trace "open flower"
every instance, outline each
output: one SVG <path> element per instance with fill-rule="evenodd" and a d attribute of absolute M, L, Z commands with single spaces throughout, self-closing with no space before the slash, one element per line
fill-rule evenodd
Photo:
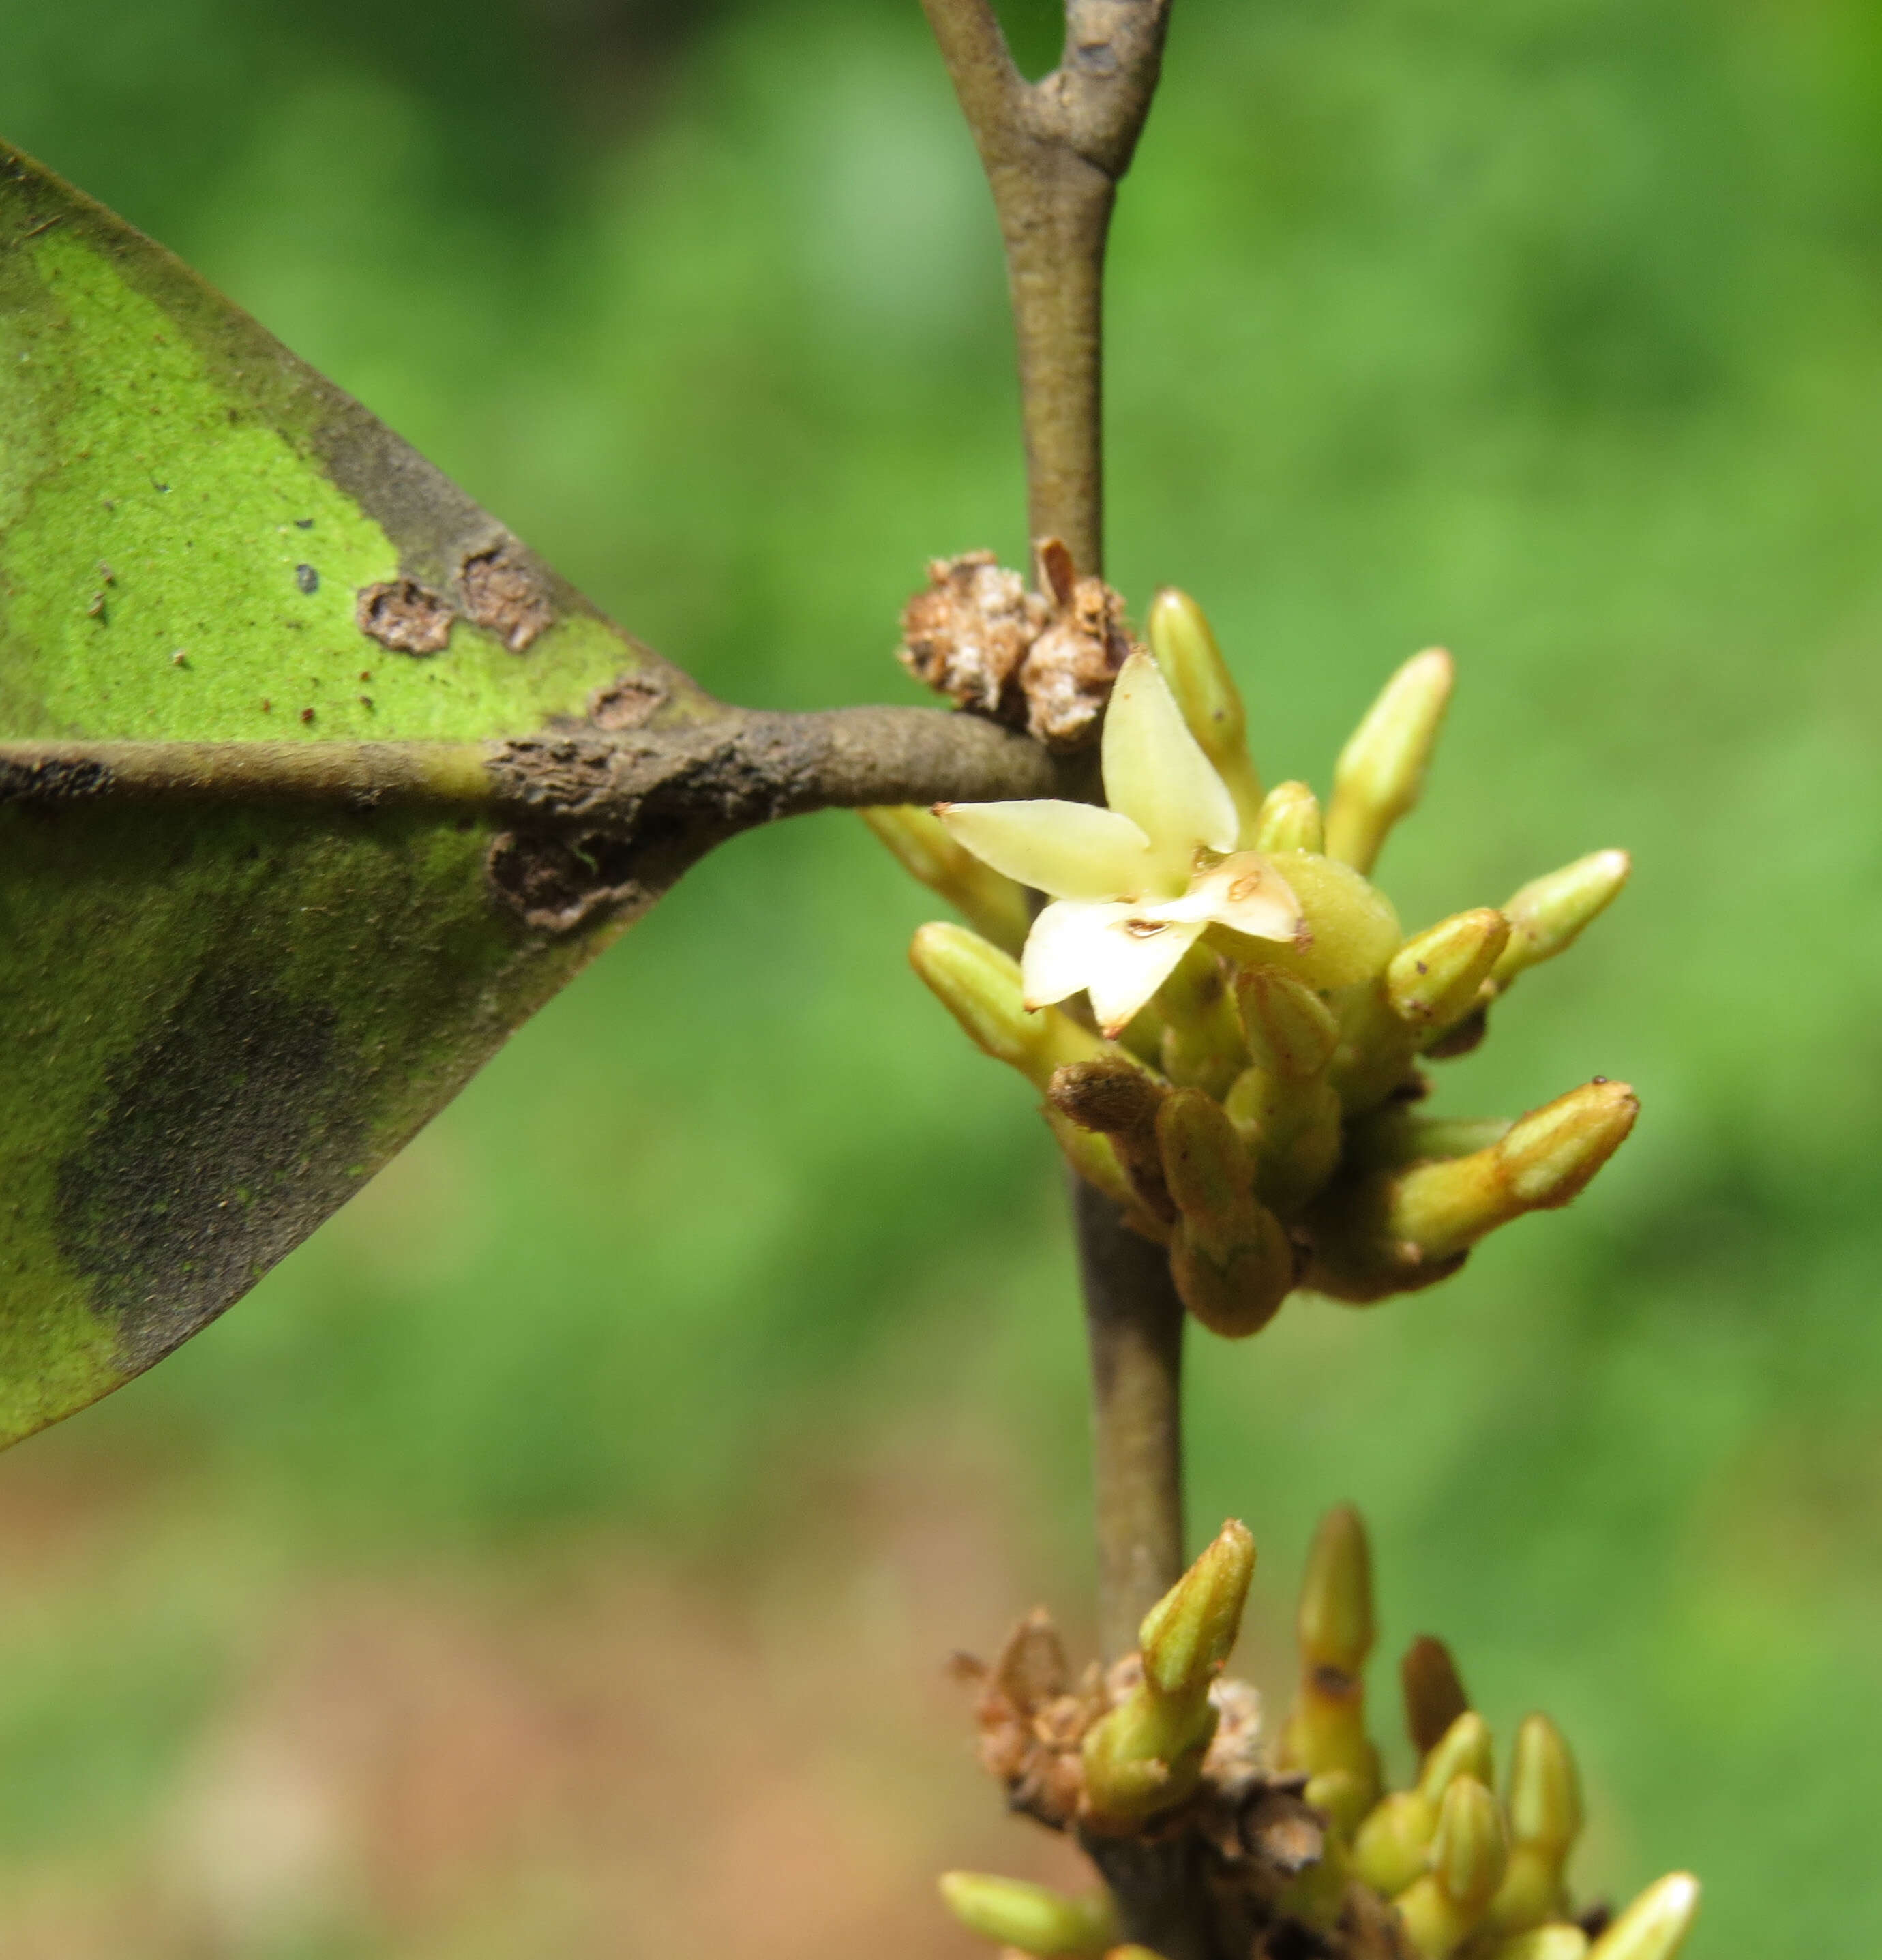
<path fill-rule="evenodd" d="M 961 845 L 996 869 L 1054 898 L 1033 924 L 1022 959 L 1025 1007 L 1036 1010 L 1085 990 L 1105 1032 L 1114 1036 L 1149 1001 L 1192 944 L 1213 924 L 1254 938 L 1292 942 L 1302 927 L 1294 894 L 1267 857 L 1236 849 L 1238 818 L 1230 793 L 1192 735 L 1152 657 L 1139 651 L 1126 660 L 1116 683 L 1102 733 L 1102 767 L 1108 808 L 1060 800 L 937 805 L 936 813 Z"/>

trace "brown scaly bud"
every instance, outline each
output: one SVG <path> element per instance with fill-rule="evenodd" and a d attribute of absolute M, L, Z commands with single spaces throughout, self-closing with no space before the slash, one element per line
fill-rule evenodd
<path fill-rule="evenodd" d="M 1018 677 L 1026 710 L 1025 726 L 1033 737 L 1057 749 L 1077 749 L 1093 737 L 1115 680 L 1134 644 L 1125 628 L 1121 597 L 1097 577 L 1077 577 L 1070 550 L 1057 539 L 1044 539 L 1035 545 L 1035 584 L 1051 603 L 1051 617 L 1026 654 Z"/>
<path fill-rule="evenodd" d="M 1400 1672 L 1407 1732 L 1421 1761 L 1445 1736 L 1459 1717 L 1467 1710 L 1470 1704 L 1450 1651 L 1444 1641 L 1428 1634 L 1416 1637 L 1400 1661 Z"/>
<path fill-rule="evenodd" d="M 1157 1132 L 1166 1186 L 1179 1215 L 1171 1247 L 1171 1274 L 1184 1303 L 1202 1323 L 1226 1338 L 1240 1339 L 1257 1331 L 1273 1317 L 1294 1284 L 1296 1271 L 1295 1249 L 1277 1218 L 1253 1195 L 1254 1169 L 1233 1123 L 1221 1106 L 1197 1089 L 1171 1091 L 1159 1109 Z"/>
<path fill-rule="evenodd" d="M 1057 1070 L 1048 1083 L 1048 1099 L 1057 1112 L 1082 1129 L 1108 1137 L 1138 1201 L 1159 1221 L 1173 1222 L 1177 1214 L 1166 1184 L 1156 1132 L 1157 1113 L 1169 1091 L 1143 1071 L 1119 1057 L 1070 1064 Z"/>
<path fill-rule="evenodd" d="M 899 659 L 915 679 L 974 712 L 1011 723 L 1025 718 L 1018 678 L 1020 666 L 1051 615 L 1047 601 L 1026 591 L 1020 574 L 1000 568 L 993 552 L 981 550 L 930 562 L 928 587 L 911 598 L 904 609 Z"/>
<path fill-rule="evenodd" d="M 1081 747 L 1094 737 L 1114 682 L 1134 644 L 1126 628 L 1122 598 L 1098 578 L 1078 576 L 1067 549 L 1055 538 L 1035 545 L 1035 590 L 1028 592 L 1019 573 L 1000 567 L 991 552 L 977 551 L 930 562 L 928 586 L 904 606 L 898 658 L 916 678 L 965 708 L 1027 730 L 1046 745 L 1061 750 Z"/>

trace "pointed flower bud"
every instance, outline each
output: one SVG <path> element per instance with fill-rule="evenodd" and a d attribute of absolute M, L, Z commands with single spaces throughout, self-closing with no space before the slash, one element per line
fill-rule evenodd
<path fill-rule="evenodd" d="M 1333 1059 L 1340 1039 L 1339 1023 L 1318 994 L 1296 980 L 1267 966 L 1244 969 L 1235 982 L 1235 993 L 1249 1051 L 1258 1064 L 1286 1081 L 1303 1082 L 1324 1074 Z"/>
<path fill-rule="evenodd" d="M 1159 591 L 1151 609 L 1146 627 L 1152 651 L 1191 731 L 1228 789 L 1236 806 L 1242 848 L 1248 848 L 1263 798 L 1259 777 L 1248 751 L 1243 702 L 1203 610 L 1193 598 L 1173 587 Z"/>
<path fill-rule="evenodd" d="M 1427 1855 L 1438 1825 L 1438 1806 L 1414 1790 L 1388 1793 L 1365 1818 L 1355 1836 L 1353 1860 L 1355 1872 L 1369 1887 L 1386 1898 L 1397 1897 L 1425 1873 Z"/>
<path fill-rule="evenodd" d="M 956 1871 L 942 1875 L 938 1884 L 943 1901 L 959 1923 L 978 1936 L 1038 1956 L 1095 1956 L 1104 1953 L 1117 1936 L 1116 1912 L 1108 1895 L 1101 1894 L 1074 1898 L 1040 1885 L 993 1875 Z"/>
<path fill-rule="evenodd" d="M 1671 1960 L 1683 1943 L 1697 1914 L 1701 1887 L 1692 1875 L 1679 1872 L 1662 1878 L 1639 1895 L 1607 1928 L 1589 1949 L 1588 1960 Z"/>
<path fill-rule="evenodd" d="M 1278 1219 L 1253 1195 L 1254 1168 L 1234 1123 L 1221 1105 L 1197 1089 L 1171 1091 L 1159 1109 L 1157 1130 L 1165 1185 L 1180 1217 L 1171 1252 L 1171 1274 L 1184 1303 L 1201 1322 L 1226 1338 L 1245 1338 L 1270 1320 L 1293 1285 L 1296 1274 L 1294 1249 Z"/>
<path fill-rule="evenodd" d="M 1324 822 L 1319 800 L 1306 783 L 1291 781 L 1277 785 L 1264 799 L 1256 820 L 1252 848 L 1266 853 L 1289 850 L 1321 854 L 1324 850 Z"/>
<path fill-rule="evenodd" d="M 1178 1582 L 1145 1617 L 1139 1635 L 1146 1679 L 1162 1693 L 1172 1697 L 1204 1694 L 1228 1659 L 1239 1633 L 1242 1612 L 1256 1562 L 1256 1544 L 1245 1523 L 1231 1519 Z"/>
<path fill-rule="evenodd" d="M 1031 915 L 1024 886 L 982 862 L 956 842 L 930 810 L 914 805 L 867 808 L 859 812 L 864 822 L 911 874 L 958 909 L 974 930 L 1002 950 L 1017 957 L 1030 929 Z"/>
<path fill-rule="evenodd" d="M 1115 1829 L 1180 1803 L 1194 1790 L 1219 1717 L 1209 1691 L 1235 1640 L 1256 1554 L 1247 1528 L 1232 1519 L 1172 1589 L 1147 1615 L 1139 1631 L 1144 1662 L 1142 1676 L 1129 1694 L 1086 1732 L 1082 1747 L 1086 1804 L 1096 1828 Z"/>
<path fill-rule="evenodd" d="M 1017 1069 L 1044 1090 L 1054 1070 L 1064 1064 L 1113 1054 L 1116 1052 L 1056 1007 L 1028 1010 L 1022 1004 L 1019 966 L 1012 958 L 967 928 L 946 922 L 933 922 L 917 930 L 908 954 L 915 970 L 983 1052 Z"/>
<path fill-rule="evenodd" d="M 1362 872 L 1369 872 L 1391 827 L 1416 805 L 1455 678 L 1453 663 L 1448 653 L 1433 648 L 1413 657 L 1394 674 L 1343 749 L 1336 765 L 1334 797 L 1327 814 L 1327 852 Z"/>
<path fill-rule="evenodd" d="M 1425 1118 L 1395 1106 L 1377 1112 L 1356 1127 L 1350 1141 L 1348 1159 L 1356 1167 L 1368 1169 L 1406 1168 L 1417 1163 L 1448 1160 L 1493 1147 L 1514 1127 L 1510 1119 L 1464 1119 Z"/>
<path fill-rule="evenodd" d="M 1469 1701 L 1448 1646 L 1434 1636 L 1418 1636 L 1401 1659 L 1400 1672 L 1408 1733 L 1421 1760 L 1442 1740 L 1459 1717 L 1469 1711 Z"/>
<path fill-rule="evenodd" d="M 1566 1915 L 1564 1871 L 1568 1853 L 1581 1828 L 1582 1811 L 1576 1768 L 1563 1738 L 1547 1717 L 1532 1713 L 1518 1729 L 1513 1755 L 1509 1799 L 1512 1849 L 1508 1872 L 1486 1916 L 1486 1924 L 1495 1932 L 1511 1935 Z"/>
<path fill-rule="evenodd" d="M 1440 1802 L 1451 1782 L 1460 1776 L 1469 1776 L 1488 1787 L 1494 1783 L 1493 1741 L 1488 1725 L 1477 1712 L 1467 1710 L 1460 1715 L 1428 1754 L 1420 1769 L 1417 1787 L 1420 1793 L 1435 1804 Z"/>
<path fill-rule="evenodd" d="M 1318 1528 L 1308 1561 L 1297 1616 L 1297 1634 L 1303 1663 L 1311 1669 L 1330 1669 L 1356 1675 L 1363 1666 L 1375 1637 L 1369 1547 L 1362 1519 L 1356 1507 L 1347 1503 L 1327 1513 Z"/>
<path fill-rule="evenodd" d="M 1429 1856 L 1430 1869 L 1399 1895 L 1395 1903 L 1410 1943 L 1427 1960 L 1448 1960 L 1475 1929 L 1503 1876 L 1508 1849 L 1502 1812 L 1489 1787 L 1466 1774 L 1454 1779 L 1445 1791 Z"/>
<path fill-rule="evenodd" d="M 1464 1157 L 1422 1164 L 1397 1173 L 1380 1173 L 1341 1190 L 1339 1208 L 1317 1206 L 1305 1221 L 1315 1248 L 1307 1282 L 1337 1297 L 1364 1301 L 1429 1283 L 1453 1269 L 1470 1247 L 1499 1227 L 1528 1211 L 1560 1207 L 1578 1195 L 1629 1134 L 1638 1112 L 1638 1099 L 1629 1086 L 1597 1080 L 1573 1091 L 1518 1122 L 1496 1146 Z"/>
<path fill-rule="evenodd" d="M 1384 982 L 1387 1004 L 1395 1016 L 1428 1036 L 1440 1035 L 1465 1017 L 1477 1004 L 1479 994 L 1509 936 L 1509 924 L 1501 912 L 1486 907 L 1458 915 L 1409 939 L 1387 967 Z"/>
<path fill-rule="evenodd" d="M 1509 1803 L 1512 1836 L 1518 1844 L 1534 1844 L 1559 1853 L 1571 1847 L 1582 1828 L 1583 1814 L 1578 1777 L 1574 1759 L 1560 1732 L 1547 1717 L 1537 1713 L 1527 1717 L 1518 1729 L 1513 1754 Z"/>
<path fill-rule="evenodd" d="M 1441 1806 L 1439 1826 L 1430 1855 L 1432 1870 L 1448 1897 L 1468 1911 L 1480 1911 L 1494 1895 L 1505 1869 L 1508 1847 L 1504 1814 L 1492 1790 L 1476 1777 L 1466 1774 L 1458 1776 L 1448 1786 Z"/>
<path fill-rule="evenodd" d="M 1376 1799 L 1380 1780 L 1377 1753 L 1366 1733 L 1362 1670 L 1375 1638 L 1369 1550 L 1362 1522 L 1355 1507 L 1338 1507 L 1322 1519 L 1308 1558 L 1295 1624 L 1302 1666 L 1300 1688 L 1283 1739 L 1282 1756 L 1286 1766 L 1316 1774 L 1346 1771 L 1362 1780 L 1369 1806 Z"/>
<path fill-rule="evenodd" d="M 1502 908 L 1511 924 L 1510 937 L 1491 974 L 1492 985 L 1499 991 L 1507 988 L 1520 973 L 1567 949 L 1585 928 L 1617 897 L 1629 877 L 1632 860 L 1624 851 L 1609 850 L 1594 853 L 1523 886 Z"/>

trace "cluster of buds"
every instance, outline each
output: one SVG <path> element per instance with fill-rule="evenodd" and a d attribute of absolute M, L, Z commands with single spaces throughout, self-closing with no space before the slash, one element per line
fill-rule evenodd
<path fill-rule="evenodd" d="M 1257 1691 L 1224 1675 L 1255 1562 L 1247 1528 L 1232 1521 L 1142 1623 L 1139 1653 L 1073 1683 L 1057 1636 L 1042 1612 L 1022 1621 L 993 1666 L 978 1669 L 983 1762 L 1005 1785 L 1011 1806 L 1077 1836 L 1108 1884 L 1080 1897 L 990 1875 L 954 1872 L 941 1881 L 944 1901 L 968 1928 L 1019 1955 L 1148 1960 L 1152 1949 L 1124 1943 L 1156 1909 L 1133 1892 L 1146 1843 L 1161 1847 L 1165 1868 L 1184 1870 L 1204 1901 L 1203 1949 L 1254 1960 L 1308 1952 L 1349 1960 L 1672 1960 L 1696 1913 L 1699 1887 L 1683 1873 L 1661 1879 L 1619 1914 L 1571 1904 L 1566 1866 L 1583 1822 L 1578 1774 L 1566 1742 L 1547 1716 L 1531 1714 L 1518 1728 L 1506 1785 L 1499 1795 L 1490 1729 L 1469 1701 L 1446 1647 L 1428 1635 L 1413 1642 L 1399 1671 L 1416 1769 L 1407 1787 L 1387 1791 L 1366 1720 L 1363 1669 L 1375 1640 L 1369 1553 L 1359 1514 L 1343 1507 L 1323 1520 L 1309 1561 L 1296 1623 L 1302 1672 L 1293 1708 L 1277 1737 L 1265 1737 Z"/>
<path fill-rule="evenodd" d="M 1599 1077 L 1513 1122 L 1436 1120 L 1425 1113 L 1426 1063 L 1467 1052 L 1483 1037 L 1489 1009 L 1527 969 L 1565 950 L 1620 890 L 1630 867 L 1625 852 L 1601 850 L 1525 886 L 1501 906 L 1467 910 L 1409 937 L 1369 874 L 1392 826 L 1416 805 L 1453 684 L 1451 657 L 1435 649 L 1415 656 L 1395 673 L 1340 756 L 1327 808 L 1298 781 L 1264 791 L 1247 746 L 1241 699 L 1201 609 L 1183 593 L 1164 590 L 1149 615 L 1149 644 L 1123 658 L 1102 730 L 1105 806 L 1057 800 L 873 810 L 865 817 L 904 865 L 968 920 L 921 927 L 910 950 L 915 969 L 983 1051 L 1020 1071 L 1043 1095 L 1044 1116 L 1076 1170 L 1117 1201 L 1135 1230 L 1168 1247 L 1174 1281 L 1194 1316 L 1219 1335 L 1244 1336 L 1264 1326 L 1296 1286 L 1356 1304 L 1423 1287 L 1454 1272 L 1478 1239 L 1524 1212 L 1563 1205 L 1582 1190 L 1630 1131 L 1638 1107 L 1632 1089 Z"/>

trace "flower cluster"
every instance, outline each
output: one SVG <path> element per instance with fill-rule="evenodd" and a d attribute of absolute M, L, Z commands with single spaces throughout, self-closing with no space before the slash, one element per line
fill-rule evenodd
<path fill-rule="evenodd" d="M 1602 850 L 1524 887 L 1501 907 L 1470 909 L 1408 937 L 1369 873 L 1388 832 L 1416 803 L 1453 682 L 1448 654 L 1422 652 L 1395 674 L 1340 756 L 1327 808 L 1299 781 L 1264 791 L 1246 746 L 1241 702 L 1202 611 L 1182 593 L 1162 592 L 1150 613 L 1149 644 L 1123 659 L 1102 729 L 1104 805 L 1055 800 L 866 812 L 879 837 L 971 921 L 922 927 L 910 952 L 917 971 L 983 1050 L 1025 1073 L 1044 1094 L 1045 1115 L 1076 1170 L 1118 1201 L 1136 1230 L 1168 1247 L 1175 1283 L 1192 1313 L 1220 1335 L 1243 1336 L 1264 1326 L 1296 1286 L 1359 1304 L 1428 1285 L 1455 1271 L 1477 1240 L 1523 1212 L 1566 1204 L 1629 1134 L 1638 1106 L 1631 1089 L 1600 1077 L 1514 1122 L 1439 1121 L 1425 1113 L 1426 1063 L 1466 1052 L 1483 1038 L 1489 1008 L 1528 969 L 1564 950 L 1620 890 L 1629 870 L 1625 852 Z"/>
<path fill-rule="evenodd" d="M 1620 1914 L 1571 1903 L 1566 1867 L 1584 1821 L 1576 1766 L 1563 1735 L 1546 1715 L 1530 1714 L 1517 1729 L 1505 1792 L 1499 1796 L 1490 1728 L 1470 1702 L 1445 1645 L 1427 1635 L 1413 1642 L 1399 1669 L 1415 1771 L 1407 1787 L 1386 1791 L 1366 1720 L 1363 1669 L 1375 1640 L 1369 1552 L 1358 1513 L 1344 1507 L 1324 1519 L 1309 1561 L 1297 1620 L 1302 1675 L 1292 1710 L 1276 1736 L 1265 1734 L 1258 1691 L 1224 1675 L 1255 1562 L 1247 1528 L 1232 1521 L 1142 1623 L 1140 1650 L 1104 1674 L 1094 1666 L 1074 1682 L 1056 1631 L 1042 1611 L 1022 1622 L 991 1666 L 977 1669 L 983 1762 L 1006 1786 L 1011 1805 L 1055 1828 L 1074 1831 L 1107 1884 L 1081 1897 L 983 1873 L 952 1873 L 942 1880 L 943 1898 L 963 1924 L 1018 1954 L 1156 1960 L 1150 1948 L 1123 1943 L 1158 1917 L 1156 1903 L 1133 1886 L 1143 1838 L 1185 1844 L 1184 1860 L 1207 1900 L 1210 1951 L 1254 1956 L 1314 1955 L 1358 1960 L 1672 1960 L 1696 1913 L 1699 1885 L 1685 1873 L 1663 1877 Z"/>

